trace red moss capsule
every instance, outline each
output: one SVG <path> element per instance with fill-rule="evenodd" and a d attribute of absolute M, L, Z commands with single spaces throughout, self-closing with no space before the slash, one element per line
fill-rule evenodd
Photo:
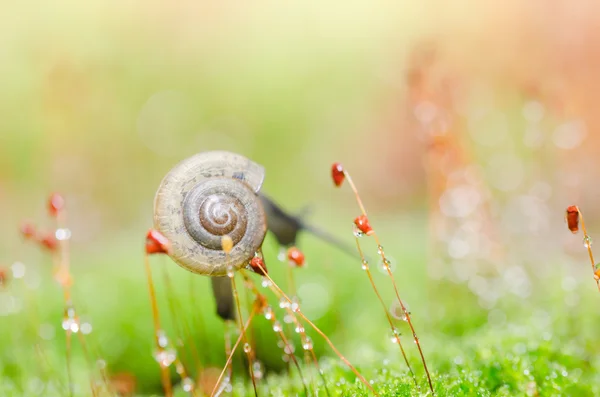
<path fill-rule="evenodd" d="M 2 287 L 6 285 L 8 281 L 9 275 L 8 269 L 0 266 L 0 287 Z"/>
<path fill-rule="evenodd" d="M 290 263 L 298 267 L 300 267 L 304 266 L 305 262 L 305 257 L 303 253 L 296 247 L 292 247 L 288 249 L 287 254 L 287 258 Z"/>
<path fill-rule="evenodd" d="M 49 214 L 54 217 L 57 216 L 59 212 L 61 212 L 64 208 L 65 204 L 65 200 L 64 199 L 61 195 L 57 193 L 53 193 L 50 197 L 48 201 L 48 206 Z"/>
<path fill-rule="evenodd" d="M 39 243 L 44 247 L 50 251 L 55 251 L 58 247 L 58 241 L 53 233 L 48 233 L 39 239 Z"/>
<path fill-rule="evenodd" d="M 354 221 L 355 226 L 364 234 L 368 236 L 372 235 L 373 234 L 373 230 L 366 215 L 362 215 L 358 216 Z"/>
<path fill-rule="evenodd" d="M 573 233 L 577 233 L 579 229 L 579 210 L 577 206 L 569 206 L 566 210 L 565 219 L 567 223 L 569 230 Z"/>
<path fill-rule="evenodd" d="M 339 163 L 334 163 L 331 170 L 332 174 L 332 178 L 335 185 L 335 186 L 340 187 L 343 182 L 345 178 L 345 174 L 343 166 Z"/>
<path fill-rule="evenodd" d="M 23 235 L 25 239 L 34 239 L 37 233 L 35 226 L 31 223 L 29 222 L 25 222 L 21 225 L 20 230 L 21 234 Z"/>
<path fill-rule="evenodd" d="M 145 249 L 147 254 L 155 254 L 159 253 L 168 254 L 170 251 L 170 243 L 168 239 L 158 231 L 154 229 L 150 229 L 147 234 L 146 238 Z"/>
<path fill-rule="evenodd" d="M 264 261 L 260 256 L 254 256 L 249 263 L 251 270 L 260 275 L 264 276 L 268 273 L 265 262 Z"/>

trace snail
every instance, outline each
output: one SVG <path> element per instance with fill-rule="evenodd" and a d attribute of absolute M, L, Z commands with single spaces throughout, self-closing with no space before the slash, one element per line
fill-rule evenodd
<path fill-rule="evenodd" d="M 180 162 L 164 177 L 156 193 L 154 203 L 154 227 L 171 242 L 170 256 L 180 266 L 193 273 L 210 276 L 219 316 L 225 319 L 234 319 L 234 306 L 230 282 L 226 276 L 229 270 L 237 270 L 246 266 L 255 254 L 260 251 L 268 229 L 272 232 L 280 245 L 287 247 L 296 244 L 297 234 L 304 229 L 350 253 L 352 249 L 326 233 L 305 223 L 300 217 L 291 215 L 260 191 L 265 175 L 264 167 L 238 154 L 225 151 L 211 151 L 197 154 Z M 221 240 L 226 234 L 232 239 L 233 247 L 227 255 L 222 249 Z"/>
<path fill-rule="evenodd" d="M 267 224 L 265 212 L 257 194 L 262 185 L 265 173 L 263 167 L 240 155 L 222 151 L 211 151 L 197 154 L 177 164 L 163 179 L 156 194 L 154 202 L 154 227 L 171 242 L 171 257 L 177 264 L 194 273 L 210 276 L 226 276 L 229 266 L 235 270 L 244 266 L 261 247 L 267 231 Z M 221 238 L 226 235 L 232 238 L 233 249 L 226 255 L 221 246 Z"/>

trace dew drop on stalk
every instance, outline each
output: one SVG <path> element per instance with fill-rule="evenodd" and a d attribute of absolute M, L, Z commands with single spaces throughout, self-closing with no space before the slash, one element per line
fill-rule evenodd
<path fill-rule="evenodd" d="M 154 355 L 155 360 L 156 360 L 161 366 L 166 367 L 170 366 L 176 359 L 176 354 L 175 350 L 171 349 L 159 349 Z"/>
<path fill-rule="evenodd" d="M 583 244 L 585 248 L 589 248 L 591 247 L 593 242 L 591 238 L 592 237 L 586 236 L 583 239 Z"/>
<path fill-rule="evenodd" d="M 250 353 L 252 349 L 249 343 L 245 343 L 243 349 L 245 353 Z"/>
<path fill-rule="evenodd" d="M 194 383 L 192 379 L 188 377 L 187 377 L 183 379 L 182 383 L 182 387 L 185 392 L 190 392 L 193 390 L 194 384 Z"/>
<path fill-rule="evenodd" d="M 288 308 L 290 307 L 290 303 L 285 297 L 281 297 L 279 303 L 280 308 Z"/>
<path fill-rule="evenodd" d="M 395 343 L 399 343 L 400 333 L 396 328 L 394 328 L 391 333 L 390 339 L 392 343 L 397 344 Z"/>
<path fill-rule="evenodd" d="M 267 320 L 271 320 L 273 317 L 273 311 L 271 307 L 272 306 L 267 306 L 264 310 L 264 315 Z"/>
<path fill-rule="evenodd" d="M 292 302 L 290 306 L 291 310 L 294 312 L 298 312 L 300 308 L 299 302 L 297 297 L 292 297 Z"/>
<path fill-rule="evenodd" d="M 263 277 L 261 282 L 261 286 L 265 288 L 267 288 L 271 286 L 272 284 L 270 280 L 266 277 Z"/>
<path fill-rule="evenodd" d="M 305 332 L 305 328 L 300 324 L 298 323 L 295 328 L 295 332 L 298 333 L 303 333 Z"/>
<path fill-rule="evenodd" d="M 290 355 L 294 353 L 295 349 L 294 345 L 290 343 L 287 343 L 284 348 L 284 352 L 288 355 Z"/>
<path fill-rule="evenodd" d="M 167 347 L 168 343 L 168 339 L 165 333 L 166 332 L 162 330 L 158 330 L 156 333 L 157 338 L 157 342 L 159 346 L 164 348 Z"/>
<path fill-rule="evenodd" d="M 71 237 L 71 232 L 69 229 L 65 228 L 60 228 L 55 231 L 55 238 L 60 241 L 69 240 Z"/>
<path fill-rule="evenodd" d="M 275 321 L 273 324 L 273 330 L 276 332 L 280 332 L 282 331 L 282 327 L 280 322 L 279 321 Z"/>
<path fill-rule="evenodd" d="M 353 225 L 353 233 L 355 237 L 360 238 L 364 236 L 364 233 L 355 225 Z"/>
<path fill-rule="evenodd" d="M 379 255 L 383 255 L 384 254 L 384 250 L 383 246 L 379 245 L 378 244 L 378 248 L 377 252 Z"/>
<path fill-rule="evenodd" d="M 256 359 L 253 363 L 253 367 L 254 377 L 256 379 L 262 379 L 264 376 L 264 368 L 261 362 L 257 360 Z"/>
<path fill-rule="evenodd" d="M 397 299 L 395 299 L 390 306 L 389 311 L 392 317 L 403 321 L 407 321 L 407 312 L 409 316 L 411 313 L 408 305 L 403 301 L 402 304 L 403 304 L 405 309 L 406 309 L 406 313 L 402 308 L 402 307 Z"/>
<path fill-rule="evenodd" d="M 303 349 L 306 350 L 312 350 L 313 348 L 313 344 L 312 339 L 308 336 L 307 335 L 303 342 Z"/>

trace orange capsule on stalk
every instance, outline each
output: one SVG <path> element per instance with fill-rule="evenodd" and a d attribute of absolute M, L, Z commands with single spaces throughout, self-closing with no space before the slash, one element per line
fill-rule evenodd
<path fill-rule="evenodd" d="M 288 249 L 287 254 L 287 258 L 290 263 L 298 267 L 300 267 L 304 266 L 305 262 L 305 257 L 303 253 L 296 247 L 292 247 Z"/>
<path fill-rule="evenodd" d="M 53 233 L 47 233 L 46 235 L 39 239 L 39 243 L 43 246 L 50 251 L 54 251 L 57 249 L 58 245 L 58 241 Z"/>
<path fill-rule="evenodd" d="M 579 210 L 577 206 L 569 206 L 566 210 L 565 219 L 567 223 L 569 230 L 573 233 L 577 233 L 579 229 Z"/>
<path fill-rule="evenodd" d="M 48 201 L 48 208 L 50 215 L 54 217 L 58 215 L 58 213 L 62 211 L 63 210 L 65 205 L 65 201 L 63 197 L 59 194 L 57 193 L 53 193 L 50 197 Z"/>
<path fill-rule="evenodd" d="M 373 234 L 373 230 L 366 215 L 362 215 L 358 216 L 354 221 L 355 226 L 364 234 L 368 236 L 372 235 Z"/>
<path fill-rule="evenodd" d="M 28 222 L 25 222 L 21 225 L 20 230 L 21 234 L 27 239 L 31 239 L 34 238 L 37 232 L 35 227 L 32 223 Z"/>
<path fill-rule="evenodd" d="M 8 269 L 4 267 L 0 267 L 0 287 L 2 287 L 6 285 L 8 281 L 9 278 Z"/>
<path fill-rule="evenodd" d="M 343 166 L 339 163 L 334 163 L 331 170 L 333 182 L 334 182 L 335 186 L 340 187 L 343 182 L 345 178 L 345 174 Z"/>
<path fill-rule="evenodd" d="M 265 262 L 264 261 L 260 256 L 254 256 L 251 260 L 249 264 L 251 270 L 260 275 L 264 276 L 268 273 Z"/>
<path fill-rule="evenodd" d="M 154 229 L 150 229 L 148 232 L 146 237 L 145 250 L 147 254 L 152 254 L 161 253 L 168 254 L 170 251 L 170 243 L 168 239 L 158 231 Z"/>

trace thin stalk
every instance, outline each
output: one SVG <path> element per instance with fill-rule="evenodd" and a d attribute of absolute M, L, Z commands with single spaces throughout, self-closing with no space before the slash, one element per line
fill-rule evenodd
<path fill-rule="evenodd" d="M 220 383 L 229 366 L 231 365 L 233 356 L 235 352 L 242 340 L 245 332 L 241 332 L 239 336 L 229 354 L 224 367 L 219 376 L 211 393 L 211 397 L 215 396 L 218 389 Z M 246 322 L 242 327 L 244 331 L 246 330 L 254 317 L 257 311 L 257 307 L 254 307 L 249 316 Z"/>
<path fill-rule="evenodd" d="M 587 233 L 583 216 L 579 208 L 576 207 L 578 213 L 579 219 L 584 237 L 584 244 L 587 249 L 589 258 L 590 260 L 592 269 L 597 286 L 600 292 L 600 278 L 596 274 L 596 267 L 594 258 L 593 253 L 591 247 L 591 239 Z"/>
<path fill-rule="evenodd" d="M 387 319 L 400 350 L 403 357 L 415 384 L 420 391 L 420 387 L 417 382 L 416 377 L 409 362 L 401 342 L 400 336 L 397 332 L 390 315 L 388 310 L 374 282 L 368 263 L 365 258 L 364 254 L 359 242 L 358 237 L 355 237 L 357 248 L 363 264 L 364 269 L 366 272 L 372 287 L 376 295 L 382 306 Z"/>
<path fill-rule="evenodd" d="M 266 302 L 266 298 L 258 289 L 252 281 L 245 272 L 241 271 L 243 277 L 248 287 L 247 291 L 252 291 L 256 297 L 256 301 Z M 272 313 L 270 318 L 266 318 L 272 323 L 274 332 L 279 336 L 285 346 L 291 346 L 284 332 L 279 327 L 279 330 L 275 330 L 275 326 L 278 321 L 274 313 Z M 306 395 L 307 396 L 309 395 L 308 391 L 301 368 L 293 352 L 290 353 L 292 354 L 288 354 L 296 367 L 300 376 Z M 287 353 L 284 348 L 284 353 Z"/>
<path fill-rule="evenodd" d="M 378 247 L 378 252 L 381 257 L 388 274 L 392 283 L 396 297 L 400 305 L 410 329 L 413 334 L 413 338 L 417 346 L 426 375 L 431 392 L 435 395 L 435 393 L 430 375 L 422 349 L 417 335 L 411 320 L 410 314 L 400 298 L 397 286 L 392 273 L 390 267 L 386 265 L 388 262 L 377 234 L 373 229 L 372 235 Z M 344 174 L 354 194 L 359 207 L 363 215 L 368 218 L 365 208 L 359 195 L 357 189 L 348 172 L 344 171 Z"/>
<path fill-rule="evenodd" d="M 243 320 L 238 293 L 235 280 L 235 275 L 232 276 L 234 277 L 230 277 L 236 306 L 238 315 L 238 322 L 242 338 L 245 346 L 248 344 L 246 333 L 246 329 L 243 325 Z M 245 347 L 244 352 L 246 353 L 249 363 L 249 371 L 253 386 L 254 392 L 256 397 L 258 397 L 256 382 L 254 376 L 252 355 L 250 353 Z"/>
<path fill-rule="evenodd" d="M 324 333 L 302 313 L 299 307 L 295 313 L 299 316 L 305 321 L 322 337 L 335 353 L 348 367 L 359 379 L 374 395 L 379 396 L 379 394 L 375 391 L 371 385 L 358 371 L 339 351 L 325 333 Z M 268 274 L 264 268 L 259 264 L 258 265 L 265 276 L 270 282 L 270 287 L 273 291 L 277 291 L 283 298 L 287 300 L 290 305 L 292 304 L 292 301 L 281 289 Z"/>
<path fill-rule="evenodd" d="M 156 346 L 159 353 L 163 352 L 164 348 L 159 344 L 159 331 L 161 330 L 158 306 L 153 282 L 151 269 L 149 259 L 149 255 L 145 253 L 144 260 L 148 286 L 152 312 Z M 163 365 L 163 363 L 159 362 L 161 373 L 161 380 L 166 397 L 171 397 L 173 394 L 171 381 L 168 366 Z"/>

